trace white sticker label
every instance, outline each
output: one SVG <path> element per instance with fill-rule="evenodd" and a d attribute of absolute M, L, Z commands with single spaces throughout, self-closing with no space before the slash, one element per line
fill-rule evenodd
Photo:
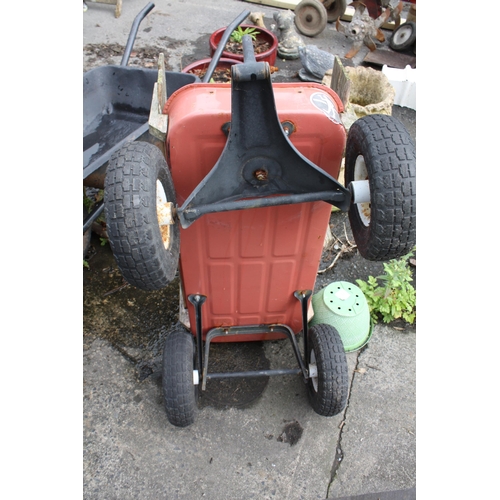
<path fill-rule="evenodd" d="M 329 119 L 335 123 L 340 123 L 340 116 L 337 110 L 333 101 L 329 96 L 324 93 L 318 92 L 312 94 L 310 98 L 311 102 L 314 106 L 325 114 Z"/>
<path fill-rule="evenodd" d="M 335 294 L 335 296 L 339 299 L 343 301 L 348 299 L 350 296 L 350 295 L 346 290 L 340 289 Z"/>

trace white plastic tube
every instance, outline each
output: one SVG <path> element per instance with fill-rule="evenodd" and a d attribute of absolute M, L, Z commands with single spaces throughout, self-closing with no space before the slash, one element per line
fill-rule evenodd
<path fill-rule="evenodd" d="M 370 189 L 368 180 L 363 180 L 359 181 L 353 181 L 350 183 L 350 187 L 352 195 L 352 199 L 353 203 L 357 204 L 364 203 L 370 203 Z"/>

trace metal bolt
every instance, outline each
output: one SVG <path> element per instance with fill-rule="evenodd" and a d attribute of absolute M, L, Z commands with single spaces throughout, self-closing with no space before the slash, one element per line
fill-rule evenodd
<path fill-rule="evenodd" d="M 254 172 L 254 176 L 257 180 L 262 181 L 267 180 L 268 176 L 267 170 L 259 169 Z"/>

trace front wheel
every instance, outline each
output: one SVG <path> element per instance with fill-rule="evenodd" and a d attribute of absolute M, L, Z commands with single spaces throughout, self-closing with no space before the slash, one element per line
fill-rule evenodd
<path fill-rule="evenodd" d="M 334 327 L 326 324 L 318 324 L 311 327 L 308 331 L 308 356 L 310 376 L 308 380 L 308 397 L 313 410 L 320 415 L 328 417 L 333 416 L 341 412 L 346 407 L 348 392 L 348 368 L 346 355 L 340 335 Z"/>
<path fill-rule="evenodd" d="M 179 224 L 170 217 L 170 222 L 165 215 L 176 203 L 175 191 L 170 172 L 160 149 L 152 144 L 144 142 L 133 142 L 116 152 L 110 160 L 107 169 L 105 181 L 105 215 L 110 245 L 119 268 L 127 282 L 140 289 L 152 291 L 164 288 L 174 279 L 178 265 L 180 246 L 180 235 Z"/>
<path fill-rule="evenodd" d="M 368 115 L 357 120 L 350 128 L 346 144 L 345 167 L 345 186 L 355 181 L 362 181 L 369 186 L 368 200 L 357 203 L 353 198 L 349 212 L 349 218 L 355 241 L 360 254 L 369 261 L 386 261 L 406 255 L 413 249 L 416 243 L 416 155 L 415 146 L 410 135 L 401 122 L 391 116 L 383 115 Z"/>
<path fill-rule="evenodd" d="M 185 427 L 190 425 L 194 422 L 197 409 L 197 387 L 195 383 L 195 357 L 194 338 L 192 334 L 184 330 L 175 329 L 167 337 L 164 345 L 162 375 L 162 382 L 165 408 L 169 422 L 177 427 Z"/>

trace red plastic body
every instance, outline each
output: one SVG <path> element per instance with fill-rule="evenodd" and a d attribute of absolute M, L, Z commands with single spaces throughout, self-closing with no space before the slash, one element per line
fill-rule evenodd
<path fill-rule="evenodd" d="M 185 230 L 181 228 L 180 271 L 185 302 L 188 307 L 191 328 L 194 335 L 195 318 L 193 306 L 186 299 L 189 294 L 203 294 L 208 298 L 202 308 L 203 336 L 213 327 L 282 323 L 287 325 L 296 333 L 303 329 L 300 303 L 294 296 L 295 290 L 314 289 L 314 286 L 332 206 L 323 201 L 291 205 L 259 208 L 204 215 Z M 176 191 L 177 205 L 181 205 L 215 164 L 227 141 L 221 127 L 231 120 L 231 87 L 227 84 L 194 84 L 183 87 L 168 100 L 164 111 L 170 116 L 166 142 L 166 154 Z M 343 125 L 332 120 L 311 101 L 312 94 L 325 94 L 339 112 L 343 111 L 341 102 L 337 95 L 327 87 L 313 83 L 273 84 L 276 106 L 280 121 L 292 122 L 296 128 L 289 138 L 294 146 L 310 160 L 334 177 L 338 177 L 347 135 Z M 283 337 L 279 334 L 262 333 L 229 338 L 224 337 L 225 341 L 264 340 Z"/>

